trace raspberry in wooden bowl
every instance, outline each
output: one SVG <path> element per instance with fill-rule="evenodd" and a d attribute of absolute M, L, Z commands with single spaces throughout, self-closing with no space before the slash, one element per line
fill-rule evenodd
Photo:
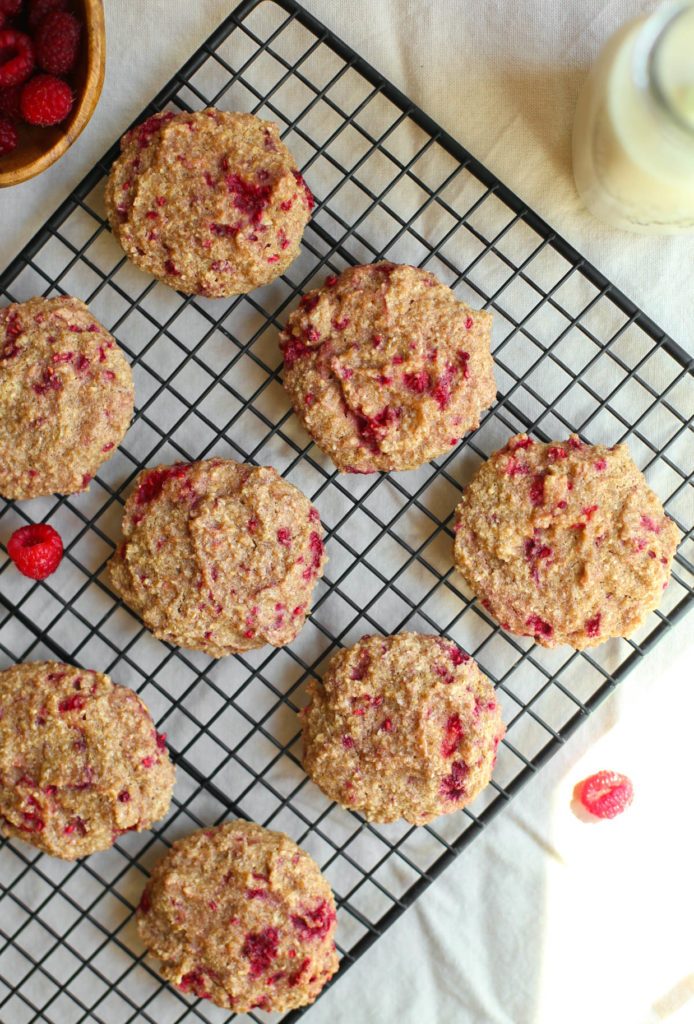
<path fill-rule="evenodd" d="M 103 0 L 24 0 L 12 26 L 0 26 L 0 187 L 18 184 L 35 176 L 59 159 L 81 133 L 96 108 L 103 84 L 105 63 L 105 41 Z"/>

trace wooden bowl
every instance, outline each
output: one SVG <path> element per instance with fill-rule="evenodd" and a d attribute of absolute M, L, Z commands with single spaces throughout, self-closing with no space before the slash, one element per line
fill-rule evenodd
<path fill-rule="evenodd" d="M 7 187 L 32 178 L 60 158 L 85 127 L 97 105 L 103 84 L 105 65 L 105 36 L 103 0 L 72 0 L 71 9 L 83 26 L 80 54 L 76 68 L 67 78 L 75 94 L 75 102 L 68 119 L 57 125 L 43 128 L 22 123 L 18 126 L 19 142 L 15 151 L 0 158 L 0 187 Z"/>

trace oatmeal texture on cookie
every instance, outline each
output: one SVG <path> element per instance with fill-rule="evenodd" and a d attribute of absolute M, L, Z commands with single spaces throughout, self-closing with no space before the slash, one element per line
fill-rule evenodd
<path fill-rule="evenodd" d="M 367 473 L 412 469 L 451 450 L 461 437 L 479 424 L 481 413 L 491 405 L 496 395 L 490 346 L 491 314 L 470 308 L 426 270 L 383 262 L 351 268 L 327 280 L 324 287 L 305 294 L 279 338 L 284 358 L 284 386 L 301 421 L 317 445 L 331 457 L 341 472 Z"/>
<path fill-rule="evenodd" d="M 161 112 L 128 132 L 121 141 L 121 156 L 115 161 L 106 185 L 106 209 L 113 234 L 132 262 L 179 291 L 215 297 L 239 295 L 265 284 L 282 274 L 299 253 L 300 241 L 315 202 L 291 154 L 280 138 L 277 123 L 263 121 L 252 115 L 209 109 L 190 113 Z"/>
<path fill-rule="evenodd" d="M 393 636 L 369 636 L 333 657 L 321 683 L 311 679 L 308 686 L 309 704 L 300 714 L 303 720 L 304 770 L 326 795 L 348 809 L 359 811 L 368 821 L 391 822 L 401 818 L 419 826 L 471 803 L 491 778 L 498 745 L 506 730 L 493 686 L 470 657 L 447 639 L 405 632 Z"/>
<path fill-rule="evenodd" d="M 333 937 L 336 926 L 336 909 L 330 886 L 311 857 L 284 834 L 244 821 L 233 821 L 213 828 L 203 829 L 174 843 L 170 851 L 156 864 L 136 912 L 139 934 L 151 953 L 162 960 L 161 973 L 183 991 L 241 1014 L 255 1008 L 280 1012 L 312 1003 L 327 980 L 337 971 L 338 963 Z"/>
<path fill-rule="evenodd" d="M 325 558 L 319 514 L 299 489 L 283 480 L 273 468 L 246 465 L 220 458 L 186 464 L 164 465 L 141 472 L 124 510 L 123 538 L 109 564 L 113 587 L 156 637 L 180 646 L 200 650 L 216 658 L 269 645 L 281 646 L 294 640 L 308 615 L 312 590 L 323 571 Z"/>
<path fill-rule="evenodd" d="M 130 365 L 112 336 L 97 322 L 83 302 L 73 297 L 63 296 L 50 299 L 36 298 L 0 309 L 0 495 L 10 499 L 26 499 L 53 494 L 70 494 L 85 490 L 96 471 L 114 452 L 126 433 L 133 412 L 134 394 Z"/>
<path fill-rule="evenodd" d="M 147 829 L 167 813 L 174 785 L 174 770 L 166 750 L 165 737 L 157 733 L 146 706 L 131 689 L 113 683 L 107 675 L 55 662 L 19 663 L 0 673 L 0 829 L 6 836 L 21 839 L 51 855 L 70 861 L 110 847 L 123 832 Z"/>
<path fill-rule="evenodd" d="M 594 646 L 611 637 L 628 636 L 636 630 L 661 599 L 680 536 L 677 526 L 665 515 L 662 504 L 632 460 L 625 443 L 610 447 L 586 444 L 574 434 L 565 441 L 542 443 L 520 433 L 482 464 L 463 491 L 462 499 L 456 510 L 454 560 L 457 568 L 491 614 L 510 632 L 533 637 L 537 643 L 550 648 L 566 643 L 577 649 Z"/>

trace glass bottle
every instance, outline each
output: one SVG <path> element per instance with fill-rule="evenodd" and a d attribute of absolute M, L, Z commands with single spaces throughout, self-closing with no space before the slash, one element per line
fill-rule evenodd
<path fill-rule="evenodd" d="M 578 191 L 589 210 L 597 217 L 620 228 L 642 233 L 669 234 L 694 230 L 694 2 L 668 2 L 652 14 L 629 23 L 604 45 L 578 99 L 573 134 L 573 170 Z"/>

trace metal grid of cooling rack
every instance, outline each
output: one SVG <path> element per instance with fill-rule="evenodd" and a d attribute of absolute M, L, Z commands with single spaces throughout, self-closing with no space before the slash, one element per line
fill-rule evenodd
<path fill-rule="evenodd" d="M 291 0 L 243 2 L 143 113 L 217 106 L 277 120 L 318 201 L 300 256 L 281 280 L 247 296 L 222 301 L 183 297 L 127 264 L 104 223 L 103 182 L 117 149 L 111 149 L 1 277 L 0 290 L 9 301 L 66 291 L 84 299 L 125 350 L 133 365 L 138 410 L 123 445 L 81 496 L 0 504 L 0 541 L 25 521 L 51 521 L 67 543 L 60 572 L 39 585 L 19 576 L 0 553 L 0 664 L 51 657 L 102 669 L 140 692 L 169 741 L 178 770 L 172 813 L 150 833 L 123 836 L 112 850 L 71 865 L 36 853 L 22 843 L 0 842 L 0 1017 L 11 1022 L 150 1024 L 228 1021 L 227 1013 L 163 985 L 136 935 L 133 914 L 149 869 L 171 841 L 205 824 L 240 815 L 286 831 L 314 856 L 334 887 L 339 907 L 338 947 L 343 969 L 360 956 L 541 765 L 690 604 L 694 595 L 692 465 L 692 361 L 627 299 L 423 113 Z M 624 440 L 685 535 L 661 606 L 631 640 L 613 640 L 589 651 L 545 650 L 501 632 L 451 569 L 451 520 L 461 487 L 478 464 L 519 428 L 546 439 L 578 430 L 588 442 Z M 469 303 L 491 309 L 499 400 L 475 433 L 445 458 L 410 473 L 341 478 L 299 427 L 281 388 L 277 333 L 301 293 L 347 265 L 384 258 L 427 266 Z M 121 504 L 141 466 L 213 454 L 274 466 L 312 498 L 326 527 L 329 564 L 315 594 L 313 615 L 293 645 L 217 661 L 155 641 L 111 594 L 103 569 L 120 532 Z M 308 677 L 319 676 L 331 653 L 365 633 L 403 630 L 444 633 L 474 655 L 501 692 L 507 731 L 491 787 L 468 809 L 417 829 L 404 823 L 374 827 L 330 804 L 302 773 L 297 712 Z"/>

